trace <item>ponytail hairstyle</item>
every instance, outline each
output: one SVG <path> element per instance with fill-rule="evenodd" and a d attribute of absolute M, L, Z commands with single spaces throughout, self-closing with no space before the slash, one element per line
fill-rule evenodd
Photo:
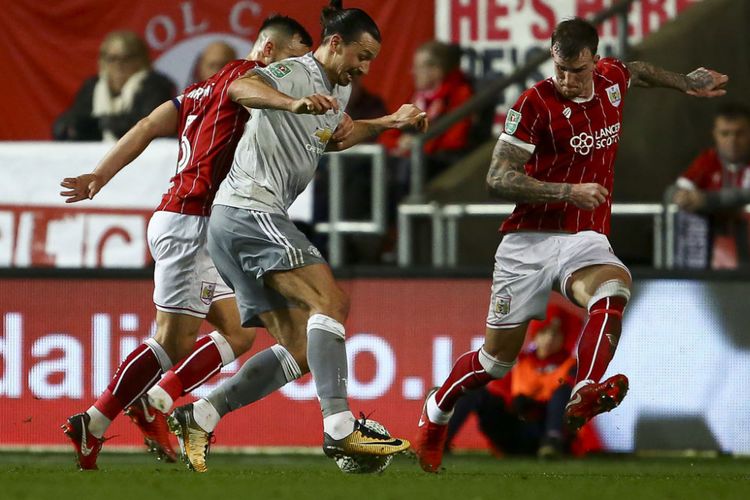
<path fill-rule="evenodd" d="M 322 33 L 321 38 L 323 42 L 335 34 L 340 35 L 344 43 L 350 43 L 358 40 L 363 33 L 368 33 L 375 40 L 379 43 L 383 41 L 378 27 L 375 22 L 367 13 L 360 9 L 356 8 L 343 9 L 343 0 L 330 0 L 329 5 L 322 10 L 321 17 Z"/>

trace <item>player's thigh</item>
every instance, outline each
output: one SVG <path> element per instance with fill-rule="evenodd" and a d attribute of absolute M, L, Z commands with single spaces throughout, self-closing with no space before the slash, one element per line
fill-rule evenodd
<path fill-rule="evenodd" d="M 489 308 L 486 323 L 488 329 L 511 329 L 525 324 L 532 319 L 544 319 L 547 305 L 554 280 L 555 270 L 551 264 L 555 259 L 556 246 L 550 243 L 550 238 L 540 233 L 512 233 L 504 237 L 496 252 Z"/>
<path fill-rule="evenodd" d="M 560 264 L 560 288 L 564 295 L 570 300 L 581 307 L 587 307 L 589 301 L 601 284 L 607 281 L 617 280 L 623 283 L 626 287 L 631 288 L 632 280 L 629 270 L 613 252 L 606 236 L 598 233 L 588 231 L 569 236 L 565 251 L 561 253 L 566 257 Z"/>
<path fill-rule="evenodd" d="M 157 310 L 168 313 L 181 314 L 204 318 L 207 313 L 213 298 L 216 274 L 205 247 L 207 224 L 206 217 L 182 215 L 170 212 L 158 211 L 153 214 L 148 227 L 148 244 L 155 262 L 154 273 L 154 290 L 153 299 Z"/>
<path fill-rule="evenodd" d="M 487 353 L 499 360 L 505 362 L 513 362 L 518 355 L 523 345 L 529 322 L 521 323 L 523 324 L 508 328 L 493 328 L 487 327 L 485 333 L 485 339 L 484 348 Z"/>
<path fill-rule="evenodd" d="M 241 323 L 239 311 L 234 294 L 213 301 L 206 318 L 225 338 L 232 348 L 235 356 L 239 356 L 251 348 L 254 342 L 256 335 L 256 329 L 251 327 L 249 328 L 242 327 Z"/>
<path fill-rule="evenodd" d="M 269 273 L 264 278 L 266 283 L 285 297 L 305 305 L 310 310 L 310 314 L 320 313 L 328 315 L 341 322 L 345 321 L 349 307 L 349 301 L 347 296 L 337 283 L 328 264 L 312 264 L 307 266 L 285 271 L 277 271 Z"/>

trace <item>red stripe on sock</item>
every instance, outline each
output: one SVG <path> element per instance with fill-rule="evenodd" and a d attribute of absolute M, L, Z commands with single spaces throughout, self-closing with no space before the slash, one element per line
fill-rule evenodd
<path fill-rule="evenodd" d="M 589 316 L 582 332 L 577 351 L 578 361 L 576 383 L 586 379 L 598 382 L 604 374 L 614 354 L 621 331 L 621 319 L 627 301 L 621 297 L 605 297 L 591 306 Z"/>
<path fill-rule="evenodd" d="M 155 383 L 162 371 L 158 360 L 155 354 L 144 342 L 131 352 L 119 366 L 106 391 L 95 401 L 94 406 L 105 415 L 108 419 L 112 420 L 129 404 L 140 395 L 146 391 Z"/>
<path fill-rule="evenodd" d="M 436 393 L 435 398 L 440 409 L 447 412 L 452 410 L 456 402 L 466 391 L 483 386 L 493 379 L 490 375 L 486 373 L 479 361 L 479 351 L 472 351 L 464 354 L 458 358 L 446 380 Z"/>
<path fill-rule="evenodd" d="M 190 355 L 171 370 L 168 374 L 170 378 L 165 385 L 158 384 L 176 401 L 187 389 L 191 390 L 208 380 L 220 370 L 223 364 L 219 348 L 210 336 L 205 336 L 198 341 Z"/>

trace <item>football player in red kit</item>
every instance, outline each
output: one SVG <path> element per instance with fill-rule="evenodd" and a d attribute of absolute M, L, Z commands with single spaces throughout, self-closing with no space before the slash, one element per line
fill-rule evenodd
<path fill-rule="evenodd" d="M 601 382 L 619 340 L 623 312 L 630 296 L 631 276 L 625 265 L 615 256 L 608 241 L 614 161 L 620 137 L 624 103 L 631 85 L 672 88 L 693 96 L 710 97 L 723 95 L 727 76 L 702 67 L 684 76 L 641 62 L 626 63 L 597 55 L 598 37 L 596 28 L 582 19 L 570 19 L 558 24 L 551 38 L 551 53 L 556 74 L 525 91 L 508 113 L 504 131 L 496 144 L 486 182 L 491 194 L 517 203 L 514 212 L 502 225 L 503 238 L 497 250 L 484 345 L 479 350 L 466 353 L 458 359 L 444 384 L 427 395 L 419 423 L 417 450 L 421 467 L 428 472 L 439 471 L 448 422 L 455 404 L 464 392 L 504 376 L 512 367 L 521 348 L 530 319 L 544 319 L 549 293 L 554 289 L 590 313 L 579 338 L 577 376 L 564 414 L 569 428 L 575 431 L 600 412 L 610 411 L 620 403 L 628 390 L 628 379 L 620 373 Z"/>

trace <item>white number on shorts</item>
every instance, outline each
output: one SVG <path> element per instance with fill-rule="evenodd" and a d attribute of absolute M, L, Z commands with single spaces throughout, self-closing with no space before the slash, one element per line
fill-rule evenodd
<path fill-rule="evenodd" d="M 177 166 L 177 173 L 181 172 L 189 163 L 192 153 L 192 148 L 190 144 L 186 133 L 192 123 L 197 117 L 197 115 L 187 115 L 185 125 L 180 141 L 180 154 Z"/>

